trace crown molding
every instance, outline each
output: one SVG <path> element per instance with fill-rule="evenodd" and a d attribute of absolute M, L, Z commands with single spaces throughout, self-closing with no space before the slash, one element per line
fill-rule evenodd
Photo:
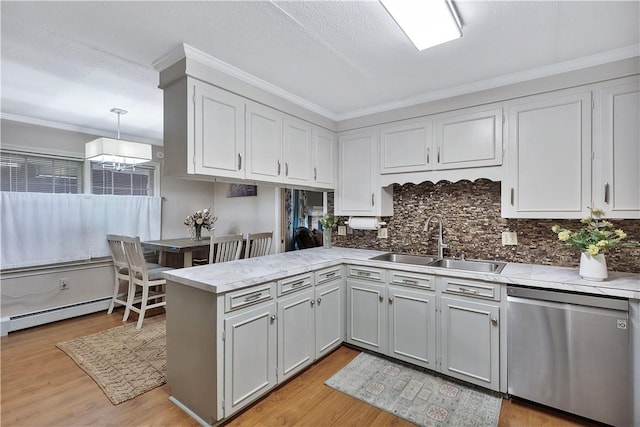
<path fill-rule="evenodd" d="M 640 45 L 633 45 L 590 56 L 581 57 L 576 59 L 562 62 L 525 71 L 505 75 L 468 84 L 456 86 L 411 97 L 402 100 L 361 109 L 337 115 L 334 121 L 341 121 L 394 110 L 467 94 L 500 87 L 555 75 L 626 59 L 636 57 L 640 60 Z"/>
<path fill-rule="evenodd" d="M 77 126 L 69 124 L 50 121 L 29 117 L 5 113 L 0 113 L 0 119 L 39 126 L 86 134 L 93 136 L 113 138 L 117 138 L 117 133 L 111 132 L 106 132 L 102 130 Z M 162 142 L 155 139 L 138 137 L 121 134 L 121 139 L 131 140 L 129 141 L 144 143 L 153 145 L 162 146 Z"/>

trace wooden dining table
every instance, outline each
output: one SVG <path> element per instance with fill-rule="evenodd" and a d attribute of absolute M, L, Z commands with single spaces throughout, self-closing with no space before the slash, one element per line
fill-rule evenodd
<path fill-rule="evenodd" d="M 183 254 L 184 259 L 183 266 L 186 267 L 192 267 L 193 261 L 193 252 L 205 250 L 209 252 L 210 242 L 210 237 L 206 236 L 201 240 L 197 241 L 187 238 L 164 239 L 160 240 L 146 241 L 140 242 L 144 249 L 156 250 L 159 251 L 159 264 L 166 265 L 166 253 L 176 253 Z"/>

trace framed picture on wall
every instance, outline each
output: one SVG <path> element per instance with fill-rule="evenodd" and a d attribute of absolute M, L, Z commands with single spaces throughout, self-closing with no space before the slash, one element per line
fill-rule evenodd
<path fill-rule="evenodd" d="M 257 185 L 233 184 L 229 184 L 227 195 L 227 197 L 240 197 L 257 196 Z"/>

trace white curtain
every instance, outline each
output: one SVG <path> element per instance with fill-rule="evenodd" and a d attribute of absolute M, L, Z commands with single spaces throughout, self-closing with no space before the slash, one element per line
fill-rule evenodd
<path fill-rule="evenodd" d="M 152 240 L 160 238 L 160 221 L 161 203 L 159 197 L 98 195 L 1 192 L 0 205 L 0 268 L 5 269 L 43 265 L 63 262 L 83 260 L 111 255 L 106 240 L 106 234 L 122 234 L 134 236 L 140 236 L 141 240 Z"/>

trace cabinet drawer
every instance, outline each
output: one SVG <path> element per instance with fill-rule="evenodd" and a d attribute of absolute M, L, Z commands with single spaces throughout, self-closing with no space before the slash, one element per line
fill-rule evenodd
<path fill-rule="evenodd" d="M 381 282 L 384 281 L 384 270 L 374 268 L 370 267 L 356 266 L 348 266 L 348 277 L 364 279 L 371 281 Z"/>
<path fill-rule="evenodd" d="M 225 312 L 227 312 L 265 301 L 272 300 L 275 296 L 275 287 L 274 282 L 262 285 L 256 286 L 228 293 L 225 296 Z"/>
<path fill-rule="evenodd" d="M 277 283 L 277 295 L 280 296 L 292 293 L 293 292 L 313 286 L 312 273 L 307 273 L 295 276 L 294 276 L 279 280 Z"/>
<path fill-rule="evenodd" d="M 343 277 L 341 265 L 321 270 L 315 272 L 315 278 L 316 278 L 315 282 L 316 286 L 338 279 L 340 279 Z"/>
<path fill-rule="evenodd" d="M 494 300 L 499 301 L 500 299 L 500 285 L 491 283 L 481 282 L 462 279 L 450 278 L 443 278 L 444 284 L 443 292 L 450 294 L 463 295 L 468 297 Z"/>
<path fill-rule="evenodd" d="M 397 271 L 390 271 L 389 283 L 395 285 L 414 287 L 424 289 L 435 289 L 434 277 L 426 275 L 414 273 Z"/>

